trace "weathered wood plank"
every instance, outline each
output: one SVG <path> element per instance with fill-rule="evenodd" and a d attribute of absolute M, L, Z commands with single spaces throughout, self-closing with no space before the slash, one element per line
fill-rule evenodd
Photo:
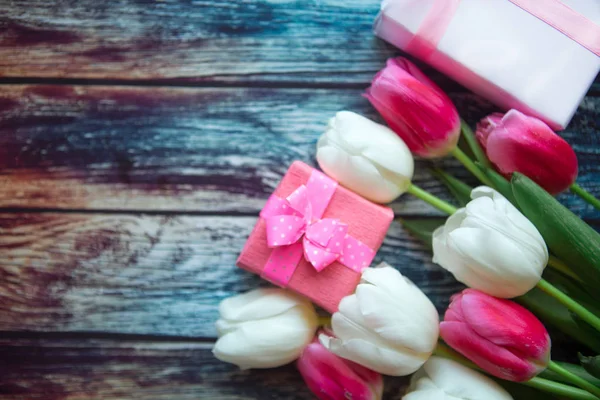
<path fill-rule="evenodd" d="M 0 330 L 63 331 L 87 331 L 198 337 L 215 337 L 214 322 L 217 318 L 217 305 L 223 298 L 266 284 L 257 277 L 233 266 L 256 220 L 252 217 L 136 216 L 127 215 L 63 214 L 0 214 L 0 307 Z M 450 275 L 431 263 L 431 255 L 395 221 L 376 260 L 385 260 L 398 268 L 424 290 L 441 309 L 445 308 L 449 296 L 459 288 Z"/>
<path fill-rule="evenodd" d="M 212 356 L 210 343 L 134 341 L 91 339 L 0 339 L 0 352 L 2 359 L 0 366 L 0 399 L 45 400 L 104 399 L 142 399 L 163 400 L 169 399 L 193 400 L 202 399 L 219 400 L 264 399 L 311 400 L 315 397 L 310 393 L 293 365 L 269 370 L 240 371 L 234 366 L 220 362 Z M 384 399 L 400 400 L 407 378 L 386 378 Z"/>
<path fill-rule="evenodd" d="M 9 77 L 102 78 L 126 80 L 159 80 L 172 83 L 208 82 L 229 84 L 242 82 L 260 84 L 365 85 L 384 64 L 385 59 L 401 52 L 372 35 L 372 25 L 380 5 L 380 0 L 327 0 L 303 2 L 301 7 L 294 1 L 261 0 L 232 2 L 223 0 L 199 1 L 175 0 L 167 1 L 131 0 L 99 3 L 93 0 L 76 1 L 12 0 L 0 8 L 0 76 Z M 459 88 L 456 84 L 433 70 L 424 66 L 444 88 Z M 596 92 L 600 86 L 597 81 L 594 86 Z"/>
<path fill-rule="evenodd" d="M 291 162 L 299 159 L 314 165 L 315 144 L 327 121 L 337 110 L 350 109 L 376 118 L 368 102 L 360 96 L 360 90 L 323 89 L 199 88 L 158 88 L 0 85 L 0 207 L 114 210 L 143 210 L 257 213 Z M 600 196 L 600 137 L 596 134 L 600 123 L 600 98 L 586 98 L 569 128 L 561 134 L 576 148 L 580 163 L 580 184 Z M 454 94 L 453 98 L 462 114 L 473 123 L 494 108 L 471 94 Z M 393 207 L 401 215 L 435 214 L 431 207 L 410 196 L 404 196 Z M 429 164 L 422 162 L 417 165 L 416 183 L 448 200 L 448 192 L 425 170 Z M 562 196 L 563 200 L 575 211 L 588 218 L 595 218 L 598 214 L 573 196 Z M 468 177 L 467 173 L 454 162 L 443 161 L 457 176 Z"/>
<path fill-rule="evenodd" d="M 379 7 L 379 0 L 334 0 L 303 2 L 301 7 L 295 2 L 268 0 L 235 2 L 219 0 L 189 2 L 185 0 L 167 1 L 132 0 L 99 3 L 93 0 L 73 2 L 63 0 L 54 2 L 13 0 L 0 8 L 0 72 L 4 76 L 141 79 L 167 78 L 182 81 L 292 81 L 330 84 L 334 82 L 366 82 L 380 68 L 384 59 L 395 51 L 374 37 L 371 27 Z"/>

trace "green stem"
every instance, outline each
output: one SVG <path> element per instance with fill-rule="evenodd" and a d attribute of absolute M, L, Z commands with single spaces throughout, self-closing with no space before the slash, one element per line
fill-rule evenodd
<path fill-rule="evenodd" d="M 595 208 L 600 210 L 600 199 L 599 199 L 595 197 L 576 183 L 573 183 L 570 187 L 571 191 L 576 194 L 588 203 L 595 207 Z"/>
<path fill-rule="evenodd" d="M 597 397 L 589 392 L 580 389 L 543 378 L 534 377 L 528 381 L 521 382 L 521 384 L 546 392 L 554 394 L 558 396 L 563 396 L 570 399 L 577 400 L 597 400 Z"/>
<path fill-rule="evenodd" d="M 600 388 L 594 385 L 582 378 L 576 375 L 554 362 L 550 361 L 548 365 L 548 369 L 563 376 L 564 377 L 574 384 L 600 398 Z"/>
<path fill-rule="evenodd" d="M 444 212 L 448 214 L 452 214 L 456 212 L 457 208 L 433 195 L 426 191 L 411 183 L 408 188 L 407 192 L 424 201 Z"/>
<path fill-rule="evenodd" d="M 469 126 L 465 121 L 461 119 L 461 129 L 463 136 L 476 158 L 481 164 L 487 168 L 492 168 L 492 167 L 486 155 L 481 147 L 478 142 L 473 132 Z"/>
<path fill-rule="evenodd" d="M 586 391 L 574 387 L 550 380 L 537 377 L 536 377 L 524 382 L 516 382 L 542 391 L 560 396 L 565 396 L 571 399 L 578 400 L 597 400 L 597 397 Z M 442 342 L 438 342 L 438 344 L 434 351 L 434 355 L 450 359 L 470 368 L 482 372 L 486 372 L 476 365 L 452 349 Z M 583 379 L 578 377 L 575 375 L 578 379 Z"/>
<path fill-rule="evenodd" d="M 538 282 L 537 287 L 557 300 L 561 303 L 568 309 L 597 330 L 600 331 L 600 318 L 599 318 L 577 302 L 544 279 L 542 279 Z"/>
<path fill-rule="evenodd" d="M 318 323 L 320 327 L 323 327 L 329 325 L 331 322 L 331 317 L 329 316 L 318 316 Z"/>
<path fill-rule="evenodd" d="M 471 159 L 461 150 L 456 146 L 450 153 L 460 162 L 475 176 L 484 184 L 494 189 L 494 186 L 490 179 L 485 175 L 483 171 L 479 169 Z"/>
<path fill-rule="evenodd" d="M 582 282 L 581 278 L 574 273 L 564 262 L 554 256 L 550 255 L 549 258 L 548 262 L 548 266 L 549 266 L 578 281 L 578 282 Z"/>

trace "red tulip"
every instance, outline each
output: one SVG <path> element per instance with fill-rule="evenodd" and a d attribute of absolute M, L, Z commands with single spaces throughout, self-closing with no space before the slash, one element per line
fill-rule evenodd
<path fill-rule="evenodd" d="M 297 366 L 306 383 L 312 392 L 321 400 L 344 400 L 348 399 L 359 400 L 381 400 L 383 390 L 383 380 L 381 375 L 357 364 L 339 357 L 328 351 L 319 341 L 315 340 L 305 348 L 297 362 Z"/>
<path fill-rule="evenodd" d="M 366 91 L 365 96 L 384 118 L 392 130 L 402 138 L 412 152 L 420 156 L 428 158 L 440 157 L 446 155 L 456 146 L 460 132 L 460 119 L 456 109 L 449 98 L 413 64 L 403 57 L 387 60 L 386 67 L 375 76 L 370 87 Z"/>
<path fill-rule="evenodd" d="M 452 298 L 451 304 L 446 312 L 444 321 L 440 323 L 440 334 L 445 342 L 491 375 L 504 379 L 517 382 L 529 380 L 545 369 L 550 361 L 550 338 L 544 326 L 531 312 L 512 301 L 494 297 L 473 289 L 467 289 Z"/>
<path fill-rule="evenodd" d="M 516 110 L 511 110 L 504 115 L 496 113 L 485 118 L 478 124 L 476 134 L 489 159 L 494 165 L 497 170 L 508 178 L 515 172 L 519 172 L 527 176 L 552 194 L 557 194 L 567 189 L 574 183 L 577 176 L 578 164 L 576 155 L 571 146 L 547 125 L 539 119 L 525 115 Z"/>

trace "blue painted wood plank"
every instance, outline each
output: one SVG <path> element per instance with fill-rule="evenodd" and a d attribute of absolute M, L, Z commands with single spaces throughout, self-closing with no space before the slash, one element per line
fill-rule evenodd
<path fill-rule="evenodd" d="M 400 54 L 398 50 L 372 35 L 372 26 L 380 6 L 380 0 L 331 0 L 289 1 L 267 0 L 240 1 L 214 0 L 193 1 L 183 0 L 158 1 L 148 0 L 126 0 L 115 2 L 99 2 L 95 0 L 66 1 L 12 0 L 9 7 L 0 7 L 0 25 L 2 32 L 0 43 L 1 75 L 5 77 L 108 79 L 135 81 L 140 80 L 175 84 L 198 83 L 208 84 L 309 86 L 313 87 L 334 86 L 363 87 L 384 64 L 386 58 Z M 456 90 L 459 86 L 426 66 L 426 72 L 445 88 Z M 597 80 L 592 93 L 597 94 L 600 86 Z"/>
<path fill-rule="evenodd" d="M 342 108 L 355 111 L 377 119 L 376 113 L 357 89 L 165 88 L 10 85 L 0 88 L 0 207 L 77 209 L 86 210 L 121 210 L 250 214 L 256 215 L 293 160 L 301 160 L 314 165 L 315 142 L 323 131 L 329 118 Z M 587 98 L 569 128 L 561 133 L 576 149 L 580 164 L 580 183 L 596 195 L 600 195 L 600 137 L 597 133 L 600 122 L 600 98 Z M 497 109 L 475 96 L 463 93 L 451 93 L 462 116 L 472 123 Z M 440 215 L 437 211 L 412 196 L 405 195 L 392 205 L 398 215 Z M 430 162 L 417 162 L 415 183 L 446 199 L 450 199 L 448 192 L 428 171 Z M 560 198 L 584 218 L 599 218 L 600 214 L 575 197 L 567 194 Z M 453 173 L 475 185 L 474 179 L 454 161 L 446 159 L 443 163 Z"/>
<path fill-rule="evenodd" d="M 136 334 L 206 338 L 216 338 L 214 323 L 218 317 L 218 303 L 225 298 L 268 284 L 257 276 L 235 267 L 235 262 L 256 222 L 257 217 L 200 216 L 163 216 L 98 214 L 10 213 L 0 215 L 0 276 L 4 282 L 0 297 L 3 311 L 0 315 L 0 331 L 81 332 Z M 431 263 L 431 255 L 420 242 L 410 236 L 398 223 L 394 222 L 374 262 L 385 261 L 395 266 L 424 290 L 441 311 L 445 309 L 449 296 L 461 288 L 448 273 Z"/>
<path fill-rule="evenodd" d="M 314 398 L 293 365 L 267 370 L 240 371 L 237 367 L 216 360 L 210 350 L 211 344 L 202 342 L 134 340 L 58 338 L 30 338 L 0 339 L 0 350 L 3 355 L 3 362 L 0 366 L 0 398 L 21 399 L 60 400 L 65 398 L 92 399 L 109 399 L 138 398 L 158 400 L 208 400 L 267 399 L 310 400 Z M 384 400 L 401 400 L 408 378 L 387 378 L 385 385 Z"/>

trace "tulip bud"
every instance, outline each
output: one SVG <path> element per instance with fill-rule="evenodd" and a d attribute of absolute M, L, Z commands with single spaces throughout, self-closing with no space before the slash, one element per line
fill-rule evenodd
<path fill-rule="evenodd" d="M 527 176 L 538 184 L 551 194 L 557 194 L 567 189 L 574 183 L 577 176 L 578 164 L 576 155 L 571 146 L 547 125 L 539 119 L 525 115 L 514 109 L 504 115 L 500 114 L 493 114 L 481 120 L 477 127 L 476 135 L 486 154 L 497 170 L 508 178 L 515 172 L 519 172 Z"/>
<path fill-rule="evenodd" d="M 497 297 L 510 298 L 522 295 L 532 289 L 539 281 L 548 261 L 548 250 L 542 237 L 533 224 L 514 207 L 507 199 L 489 187 L 482 186 L 472 190 L 470 202 L 447 219 L 446 224 L 433 232 L 433 261 L 452 273 L 457 280 L 471 287 Z"/>
<path fill-rule="evenodd" d="M 215 323 L 219 337 L 213 349 L 213 353 L 219 360 L 238 365 L 241 369 L 258 368 L 268 368 L 277 367 L 291 362 L 298 358 L 302 350 L 313 338 L 318 325 L 318 318 L 313 306 L 310 302 L 282 289 L 269 288 L 271 289 L 258 289 L 223 300 L 219 306 L 220 319 Z"/>
<path fill-rule="evenodd" d="M 449 98 L 413 64 L 403 57 L 387 60 L 386 67 L 375 76 L 370 87 L 366 91 L 365 96 L 384 118 L 388 124 L 404 141 L 413 153 L 426 158 L 432 158 L 446 156 L 457 144 L 460 133 L 460 119 L 455 107 Z"/>
<path fill-rule="evenodd" d="M 499 299 L 474 289 L 467 289 L 452 297 L 451 303 L 440 326 L 441 336 L 446 343 L 492 375 L 502 379 L 519 382 L 529 380 L 545 369 L 550 361 L 550 338 L 543 324 L 528 310 L 512 301 L 504 299 Z"/>
<path fill-rule="evenodd" d="M 407 146 L 388 128 L 372 121 L 355 113 L 347 111 L 340 111 L 329 122 L 326 132 L 321 136 L 317 144 L 316 158 L 323 171 L 349 189 L 366 198 L 375 202 L 384 203 L 390 202 L 406 191 L 410 185 L 414 169 L 414 160 Z"/>
<path fill-rule="evenodd" d="M 407 393 L 402 400 L 484 400 L 512 400 L 512 396 L 494 381 L 487 377 L 452 360 L 432 356 L 412 378 Z"/>
<path fill-rule="evenodd" d="M 436 346 L 439 331 L 437 311 L 431 302 L 419 288 L 389 265 L 382 263 L 376 268 L 370 268 L 364 271 L 355 294 L 345 297 L 339 305 L 339 311 L 332 315 L 332 328 L 335 338 L 322 334 L 318 337 L 323 345 L 338 356 L 350 360 L 379 373 L 396 376 L 408 375 L 417 370 L 430 356 Z"/>
<path fill-rule="evenodd" d="M 383 391 L 383 379 L 380 374 L 347 360 L 340 358 L 329 351 L 316 340 L 305 348 L 297 362 L 297 366 L 306 383 L 312 392 L 321 400 L 344 400 L 348 399 L 361 400 L 381 400 Z"/>

